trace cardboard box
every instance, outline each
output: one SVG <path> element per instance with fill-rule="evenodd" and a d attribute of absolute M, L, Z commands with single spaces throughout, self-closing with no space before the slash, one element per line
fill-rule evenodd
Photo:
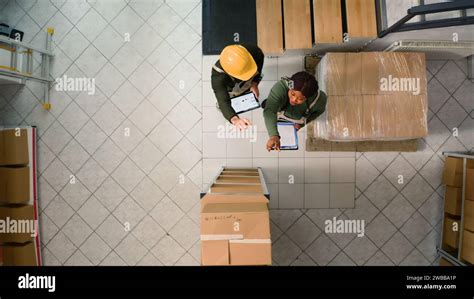
<path fill-rule="evenodd" d="M 29 242 L 24 244 L 9 244 L 3 246 L 3 258 L 4 266 L 37 266 L 38 262 L 36 256 L 36 250 L 35 246 L 33 242 Z"/>
<path fill-rule="evenodd" d="M 467 169 L 466 174 L 466 190 L 465 197 L 467 200 L 471 200 L 474 201 L 474 169 Z"/>
<path fill-rule="evenodd" d="M 258 173 L 258 169 L 256 168 L 224 168 L 223 172 L 224 171 L 231 172 L 253 172 Z"/>
<path fill-rule="evenodd" d="M 392 95 L 387 94 L 383 95 L 363 95 L 363 126 L 365 139 L 393 140 L 408 139 L 415 139 L 428 134 L 427 115 L 428 108 L 426 95 L 421 95 L 415 96 L 408 93 Z"/>
<path fill-rule="evenodd" d="M 201 235 L 233 235 L 238 238 L 253 239 L 264 239 L 269 238 L 270 232 L 268 204 L 268 200 L 262 195 L 238 195 L 216 194 L 210 194 L 205 195 L 201 202 Z"/>
<path fill-rule="evenodd" d="M 460 225 L 459 220 L 458 220 L 447 215 L 446 214 L 444 221 L 443 242 L 444 243 L 452 248 L 457 249 L 458 247 L 459 239 L 459 235 Z"/>
<path fill-rule="evenodd" d="M 29 167 L 21 167 L 17 168 L 5 167 L 0 167 L 0 203 L 7 204 L 20 204 L 29 202 L 30 198 L 30 174 Z"/>
<path fill-rule="evenodd" d="M 238 176 L 226 175 L 222 175 L 218 177 L 216 181 L 218 183 L 247 183 L 260 184 L 260 179 L 259 177 L 251 176 Z"/>
<path fill-rule="evenodd" d="M 258 172 L 248 171 L 235 171 L 225 170 L 220 174 L 223 175 L 231 175 L 248 176 L 254 176 L 258 177 L 259 175 L 259 173 Z"/>
<path fill-rule="evenodd" d="M 359 53 L 327 53 L 323 58 L 322 62 L 318 66 L 318 72 L 326 75 L 323 84 L 324 90 L 328 96 L 341 96 L 362 95 L 362 60 Z"/>
<path fill-rule="evenodd" d="M 0 207 L 0 243 L 24 243 L 32 240 L 34 232 L 37 232 L 38 227 L 34 220 L 34 207 L 31 205 L 24 205 L 20 206 L 6 206 Z"/>
<path fill-rule="evenodd" d="M 201 265 L 271 265 L 270 218 L 269 220 L 268 201 L 263 195 L 251 194 L 211 194 L 206 195 L 202 200 L 201 205 Z"/>
<path fill-rule="evenodd" d="M 450 157 L 446 157 L 444 166 L 443 177 L 443 183 L 449 186 L 458 187 L 462 187 L 463 179 L 462 180 L 463 168 L 463 159 L 461 158 Z M 470 170 L 474 169 L 474 160 L 469 160 L 468 158 L 466 169 L 467 169 L 466 176 L 469 174 L 471 177 L 472 175 Z M 466 179 L 466 183 L 470 185 L 469 189 L 473 185 Z"/>
<path fill-rule="evenodd" d="M 0 166 L 23 165 L 29 165 L 28 140 L 28 135 L 26 129 L 21 129 L 17 131 L 16 129 L 10 129 L 6 130 L 0 130 Z"/>
<path fill-rule="evenodd" d="M 229 240 L 206 240 L 201 242 L 201 264 L 210 266 L 215 265 L 230 265 L 229 246 Z"/>
<path fill-rule="evenodd" d="M 469 232 L 471 231 L 464 230 L 463 235 L 463 241 L 461 253 L 461 258 L 468 262 L 472 264 L 474 264 L 474 232 Z"/>
<path fill-rule="evenodd" d="M 330 101 L 327 102 L 327 119 L 329 139 L 336 139 L 340 140 L 349 139 L 362 139 L 366 138 L 366 133 L 364 129 L 363 108 L 361 103 L 363 102 L 363 96 L 332 96 Z"/>
<path fill-rule="evenodd" d="M 459 216 L 461 215 L 462 205 L 462 188 L 450 186 L 446 186 L 445 193 L 445 212 L 450 214 Z"/>
<path fill-rule="evenodd" d="M 230 262 L 231 265 L 271 265 L 272 262 L 271 257 L 271 243 L 270 239 L 257 240 L 248 239 L 244 240 L 229 240 Z"/>
<path fill-rule="evenodd" d="M 474 232 L 474 201 L 469 200 L 465 200 L 464 203 L 464 229 L 469 231 Z"/>
<path fill-rule="evenodd" d="M 444 166 L 443 177 L 443 183 L 449 186 L 458 187 L 462 187 L 462 179 L 463 163 L 463 159 L 459 158 L 451 157 L 446 157 Z"/>
<path fill-rule="evenodd" d="M 327 53 L 318 65 L 317 73 L 320 84 L 320 89 L 325 91 L 328 96 L 327 108 L 325 114 L 316 121 L 314 137 L 335 141 L 393 140 L 404 140 L 425 137 L 428 133 L 427 115 L 428 111 L 427 88 L 425 64 L 426 64 L 424 53 L 372 52 L 361 53 Z M 394 86 L 393 81 L 402 82 L 408 82 L 412 79 L 417 82 L 417 90 L 407 88 L 415 85 L 403 84 L 402 88 Z M 381 83 L 385 78 L 388 82 L 385 90 Z"/>
<path fill-rule="evenodd" d="M 440 258 L 439 263 L 440 266 L 454 266 L 451 262 L 444 258 Z"/>
<path fill-rule="evenodd" d="M 215 183 L 210 187 L 211 193 L 263 193 L 262 188 L 260 184 L 248 185 L 229 184 L 219 183 Z"/>
<path fill-rule="evenodd" d="M 363 69 L 362 76 L 362 94 L 367 95 L 398 95 L 404 97 L 407 89 L 405 88 L 390 88 L 385 90 L 381 89 L 381 79 L 383 78 L 393 82 L 392 87 L 396 87 L 395 83 L 408 84 L 413 79 L 418 80 L 419 86 L 418 95 L 427 95 L 427 87 L 425 54 L 412 52 L 361 52 Z"/>

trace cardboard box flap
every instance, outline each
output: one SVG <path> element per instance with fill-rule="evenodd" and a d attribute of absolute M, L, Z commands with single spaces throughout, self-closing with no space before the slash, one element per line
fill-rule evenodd
<path fill-rule="evenodd" d="M 272 260 L 271 257 L 271 244 L 270 240 L 240 240 L 243 242 L 239 242 L 238 240 L 229 241 L 230 261 L 230 265 L 271 265 Z"/>
<path fill-rule="evenodd" d="M 230 265 L 229 256 L 229 244 L 227 240 L 209 240 L 201 242 L 201 265 Z"/>

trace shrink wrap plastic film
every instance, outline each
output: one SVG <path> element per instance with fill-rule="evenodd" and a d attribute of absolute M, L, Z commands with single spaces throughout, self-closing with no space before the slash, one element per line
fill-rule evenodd
<path fill-rule="evenodd" d="M 402 140 L 419 138 L 427 136 L 427 113 L 428 109 L 425 58 L 424 53 L 395 52 L 364 52 L 360 53 L 327 53 L 319 63 L 316 71 L 316 75 L 319 82 L 320 89 L 326 92 L 328 98 L 326 110 L 314 123 L 314 137 L 334 141 L 395 140 Z"/>

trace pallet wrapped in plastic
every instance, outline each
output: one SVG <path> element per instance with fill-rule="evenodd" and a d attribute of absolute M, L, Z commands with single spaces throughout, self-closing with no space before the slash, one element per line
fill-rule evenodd
<path fill-rule="evenodd" d="M 424 53 L 382 52 L 363 52 L 361 53 L 329 53 L 325 55 L 318 65 L 316 73 L 319 83 L 320 89 L 326 92 L 328 99 L 325 113 L 316 120 L 314 126 L 315 137 L 333 141 L 393 140 L 400 140 L 420 138 L 427 136 L 427 87 L 425 61 Z"/>

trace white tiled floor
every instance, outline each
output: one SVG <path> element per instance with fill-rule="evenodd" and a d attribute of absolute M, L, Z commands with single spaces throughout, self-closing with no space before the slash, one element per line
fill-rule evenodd
<path fill-rule="evenodd" d="M 220 165 L 263 166 L 271 195 L 271 219 L 274 265 L 281 265 L 422 265 L 435 263 L 441 216 L 443 188 L 440 181 L 442 151 L 473 149 L 474 124 L 473 83 L 467 79 L 467 61 L 429 61 L 427 66 L 429 82 L 429 134 L 417 153 L 341 153 L 307 152 L 267 153 L 264 148 L 266 134 L 260 111 L 253 111 L 250 118 L 258 127 L 257 143 L 216 140 L 215 126 L 225 123 L 216 108 L 210 84 L 210 67 L 217 57 L 201 55 L 201 6 L 199 0 L 92 0 L 88 1 L 60 0 L 17 1 L 3 0 L 0 4 L 0 18 L 26 32 L 25 40 L 44 46 L 44 28 L 55 26 L 54 45 L 55 59 L 52 65 L 53 76 L 95 76 L 98 89 L 93 97 L 81 92 L 62 92 L 51 89 L 52 111 L 45 111 L 38 105 L 41 93 L 37 85 L 28 83 L 26 87 L 4 86 L 0 89 L 0 119 L 5 125 L 36 124 L 40 138 L 38 142 L 39 199 L 43 257 L 46 265 L 198 265 L 200 260 L 199 227 L 199 192 L 203 183 L 209 182 Z M 264 80 L 260 89 L 263 97 L 278 79 L 303 69 L 301 55 L 286 55 L 266 60 Z M 352 234 L 324 234 L 324 221 L 333 217 L 340 219 L 365 219 L 367 236 L 358 238 Z M 344 192 L 355 207 L 351 209 L 336 208 L 341 202 L 334 199 L 338 192 Z M 459 137 L 450 135 L 454 125 L 459 127 Z M 288 174 L 295 175 L 295 184 L 288 185 Z M 404 173 L 404 183 L 400 185 L 397 180 L 399 173 Z M 332 180 L 340 185 L 332 191 L 329 184 Z M 70 175 L 75 175 L 76 184 L 69 184 Z M 300 144 L 304 147 L 305 135 L 302 131 Z M 125 42 L 126 33 L 130 33 L 131 42 Z"/>

